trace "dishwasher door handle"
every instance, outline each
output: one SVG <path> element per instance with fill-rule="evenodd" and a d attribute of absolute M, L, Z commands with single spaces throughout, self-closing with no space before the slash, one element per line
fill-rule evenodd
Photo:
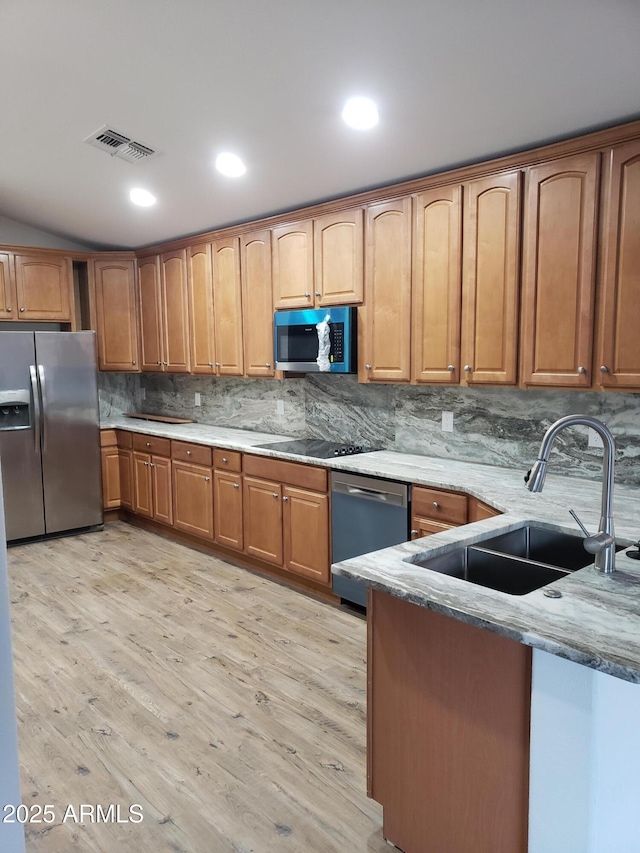
<path fill-rule="evenodd" d="M 387 493 L 377 491 L 359 487 L 347 486 L 347 493 L 351 495 L 359 495 L 384 502 L 388 501 L 390 495 Z"/>

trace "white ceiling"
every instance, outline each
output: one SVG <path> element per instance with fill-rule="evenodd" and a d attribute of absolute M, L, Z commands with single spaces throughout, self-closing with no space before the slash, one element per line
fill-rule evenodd
<path fill-rule="evenodd" d="M 139 247 L 291 208 L 640 117 L 640 3 L 635 0 L 315 0 L 0 0 L 0 89 L 2 109 L 0 144 L 0 215 L 97 247 Z M 163 152 L 146 163 L 129 164 L 81 142 L 103 123 Z M 367 133 L 350 130 L 339 117 L 345 99 L 356 93 L 375 98 L 382 118 L 377 128 Z M 239 153 L 248 167 L 243 179 L 225 179 L 213 170 L 214 155 L 225 148 Z M 127 197 L 132 186 L 144 186 L 159 197 L 155 208 L 133 208 Z"/>

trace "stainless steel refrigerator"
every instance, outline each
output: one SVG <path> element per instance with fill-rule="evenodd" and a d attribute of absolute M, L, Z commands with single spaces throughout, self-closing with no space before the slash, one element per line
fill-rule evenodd
<path fill-rule="evenodd" d="M 102 524 L 101 467 L 97 381 L 94 332 L 46 332 L 0 331 L 0 454 L 5 501 L 6 533 L 8 542 Z"/>

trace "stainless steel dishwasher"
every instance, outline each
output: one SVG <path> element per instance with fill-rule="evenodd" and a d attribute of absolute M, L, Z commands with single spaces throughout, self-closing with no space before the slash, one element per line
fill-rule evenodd
<path fill-rule="evenodd" d="M 338 472 L 331 472 L 332 559 L 334 563 L 404 542 L 409 539 L 409 507 L 410 485 L 361 475 Z M 333 575 L 333 592 L 343 600 L 366 607 L 366 585 L 344 577 Z"/>

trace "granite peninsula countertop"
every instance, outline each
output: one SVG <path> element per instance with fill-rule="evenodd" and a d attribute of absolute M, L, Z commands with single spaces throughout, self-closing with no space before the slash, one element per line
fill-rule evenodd
<path fill-rule="evenodd" d="M 542 494 L 530 494 L 524 487 L 522 470 L 386 451 L 322 460 L 277 451 L 276 441 L 288 441 L 290 437 L 196 424 L 175 425 L 113 416 L 101 422 L 101 427 L 155 435 L 385 478 L 468 492 L 505 514 L 333 565 L 332 571 L 432 610 L 493 631 L 523 643 L 629 681 L 640 683 L 640 562 L 618 553 L 615 574 L 606 577 L 587 566 L 554 583 L 563 598 L 549 599 L 540 589 L 520 597 L 501 593 L 414 565 L 411 561 L 438 555 L 532 522 L 573 534 L 577 529 L 567 510 L 574 508 L 588 529 L 595 531 L 599 521 L 601 482 L 549 474 Z M 628 545 L 640 537 L 640 489 L 616 484 L 614 503 L 617 542 Z M 264 449 L 255 446 L 274 441 L 274 448 Z"/>

